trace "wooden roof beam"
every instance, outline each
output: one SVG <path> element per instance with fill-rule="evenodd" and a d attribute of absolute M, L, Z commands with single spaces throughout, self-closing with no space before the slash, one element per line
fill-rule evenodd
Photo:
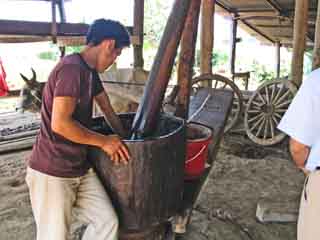
<path fill-rule="evenodd" d="M 51 36 L 51 22 L 38 22 L 26 21 L 4 20 L 0 20 L 0 35 L 22 35 L 47 36 Z M 89 27 L 89 24 L 77 23 L 57 23 L 57 36 L 85 36 Z M 128 31 L 132 34 L 132 27 L 127 27 Z"/>
<path fill-rule="evenodd" d="M 273 9 L 280 15 L 284 14 L 283 13 L 283 10 L 279 4 L 276 0 L 263 0 L 267 2 L 269 6 Z"/>

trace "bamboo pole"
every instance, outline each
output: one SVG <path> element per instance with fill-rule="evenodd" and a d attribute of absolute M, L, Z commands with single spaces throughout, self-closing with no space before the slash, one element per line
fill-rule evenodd
<path fill-rule="evenodd" d="M 176 110 L 175 115 L 182 118 L 187 119 L 188 117 L 188 112 L 190 93 L 193 70 L 195 51 L 197 36 L 201 1 L 197 0 L 192 0 L 188 15 L 182 36 L 181 43 L 181 47 L 178 68 L 178 79 L 179 91 Z"/>
<path fill-rule="evenodd" d="M 144 94 L 133 122 L 132 129 L 133 134 L 132 138 L 136 138 L 140 139 L 151 135 L 157 126 L 157 122 L 160 112 L 161 106 L 172 70 L 174 61 L 177 53 L 177 50 L 181 37 L 190 5 L 191 0 L 175 0 L 174 4 L 167 23 L 161 40 L 160 45 L 151 70 L 148 79 L 144 92 Z"/>
<path fill-rule="evenodd" d="M 200 70 L 201 74 L 211 74 L 212 72 L 212 59 L 214 40 L 214 20 L 215 4 L 215 0 L 202 0 L 201 13 L 201 49 L 200 66 Z M 209 86 L 212 82 L 204 83 L 205 85 Z"/>
<path fill-rule="evenodd" d="M 144 23 L 144 0 L 135 0 L 134 5 L 134 21 L 133 34 L 138 40 L 138 44 L 134 44 L 133 49 L 134 47 L 134 68 L 143 68 L 144 63 L 143 54 L 143 43 Z"/>
<path fill-rule="evenodd" d="M 300 86 L 302 82 L 303 72 L 303 66 L 304 54 L 306 42 L 307 26 L 308 14 L 308 10 L 309 0 L 295 0 L 295 6 L 294 29 L 293 48 L 292 61 L 291 74 L 292 80 L 296 85 Z"/>
<path fill-rule="evenodd" d="M 313 56 L 312 69 L 314 70 L 320 67 L 320 1 L 318 1 L 317 16 L 316 22 L 315 35 L 315 40 L 313 52 Z"/>

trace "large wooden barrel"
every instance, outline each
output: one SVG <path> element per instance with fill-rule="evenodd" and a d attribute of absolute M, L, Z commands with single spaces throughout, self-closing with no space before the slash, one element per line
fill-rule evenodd
<path fill-rule="evenodd" d="M 89 158 L 95 167 L 96 171 L 113 202 L 119 217 L 121 231 L 124 235 L 141 233 L 146 232 L 165 221 L 176 213 L 182 201 L 184 172 L 185 150 L 185 122 L 181 119 L 163 114 L 153 137 L 141 140 L 124 140 L 129 149 L 132 157 L 129 165 L 114 165 L 108 157 L 102 150 L 92 147 L 89 151 Z M 102 118 L 96 118 L 94 125 L 94 130 L 108 135 L 111 131 Z M 122 114 L 120 117 L 127 128 L 130 129 L 135 114 Z"/>

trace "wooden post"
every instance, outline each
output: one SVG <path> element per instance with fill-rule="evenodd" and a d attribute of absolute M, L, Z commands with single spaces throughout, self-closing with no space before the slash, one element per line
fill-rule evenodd
<path fill-rule="evenodd" d="M 181 46 L 179 62 L 178 67 L 178 80 L 179 90 L 177 106 L 175 115 L 182 118 L 187 119 L 188 117 L 188 112 L 190 92 L 194 61 L 197 36 L 201 1 L 197 0 L 192 0 L 188 15 L 182 36 L 181 42 Z"/>
<path fill-rule="evenodd" d="M 173 67 L 174 60 L 176 56 L 178 47 L 184 27 L 186 18 L 189 10 L 191 0 L 175 0 L 174 4 L 167 23 L 161 40 L 159 48 L 149 75 L 148 81 L 144 91 L 144 94 L 134 119 L 133 125 L 132 126 L 133 138 L 142 138 L 148 136 L 153 133 L 158 122 L 158 117 L 160 113 L 161 106 Z"/>
<path fill-rule="evenodd" d="M 318 1 L 317 16 L 316 23 L 315 36 L 315 40 L 313 52 L 313 56 L 312 69 L 314 70 L 320 67 L 320 1 Z"/>
<path fill-rule="evenodd" d="M 280 64 L 281 62 L 281 45 L 279 41 L 277 42 L 276 43 L 276 78 L 279 79 L 280 77 L 280 72 L 281 68 L 280 70 L 281 66 Z"/>
<path fill-rule="evenodd" d="M 143 68 L 144 63 L 143 54 L 143 44 L 144 24 L 144 0 L 135 0 L 134 3 L 134 19 L 133 36 L 137 38 L 138 39 L 138 43 L 134 43 L 134 68 Z"/>
<path fill-rule="evenodd" d="M 307 26 L 308 14 L 308 10 L 309 0 L 295 0 L 295 6 L 294 29 L 293 48 L 292 61 L 291 72 L 292 80 L 296 85 L 300 86 L 302 82 L 303 72 L 303 66 L 304 54 L 306 42 Z"/>
<path fill-rule="evenodd" d="M 232 79 L 234 79 L 235 69 L 236 50 L 237 38 L 237 31 L 238 19 L 237 21 L 236 16 L 233 16 L 231 30 L 231 41 L 230 58 L 230 72 L 232 75 Z"/>
<path fill-rule="evenodd" d="M 212 56 L 213 52 L 214 36 L 214 20 L 215 4 L 215 0 L 202 0 L 201 15 L 201 49 L 200 66 L 200 70 L 201 74 L 211 74 L 212 72 Z M 209 86 L 211 82 L 210 83 L 209 82 L 207 83 L 203 83 L 208 86 Z"/>
<path fill-rule="evenodd" d="M 52 20 L 51 25 L 51 34 L 53 42 L 54 43 L 58 42 L 57 41 L 57 34 L 58 30 L 57 30 L 56 13 L 56 1 L 58 0 L 52 0 L 51 5 Z"/>
<path fill-rule="evenodd" d="M 60 0 L 58 4 L 59 12 L 60 19 L 61 23 L 66 23 L 66 16 L 64 4 L 64 0 Z M 65 46 L 59 46 L 60 54 L 60 58 L 61 58 L 65 56 L 66 48 Z"/>

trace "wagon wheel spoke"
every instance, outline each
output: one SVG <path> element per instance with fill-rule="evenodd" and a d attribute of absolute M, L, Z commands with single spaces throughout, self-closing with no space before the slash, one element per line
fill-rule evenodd
<path fill-rule="evenodd" d="M 279 104 L 274 106 L 277 108 L 281 108 L 282 107 L 287 106 L 293 101 L 290 99 L 288 100 L 284 101 L 286 102 L 278 103 Z"/>
<path fill-rule="evenodd" d="M 268 86 L 266 86 L 265 89 L 266 103 L 269 104 L 270 102 L 269 95 Z"/>
<path fill-rule="evenodd" d="M 259 103 L 260 102 L 252 101 L 252 105 L 253 104 L 259 107 L 259 108 L 264 105 Z"/>
<path fill-rule="evenodd" d="M 274 112 L 274 116 L 276 116 L 280 121 L 282 117 L 282 115 L 278 114 L 280 113 Z"/>
<path fill-rule="evenodd" d="M 264 116 L 260 116 L 260 117 L 253 125 L 250 129 L 252 131 L 264 120 Z"/>
<path fill-rule="evenodd" d="M 251 110 L 246 111 L 251 114 L 254 113 L 259 113 L 262 111 L 259 109 L 255 109 Z"/>
<path fill-rule="evenodd" d="M 260 99 L 263 103 L 264 104 L 266 104 L 266 101 L 265 100 L 259 92 L 257 94 Z"/>
<path fill-rule="evenodd" d="M 277 127 L 278 123 L 279 125 L 279 122 L 274 115 L 273 117 L 272 115 L 272 119 Z"/>
<path fill-rule="evenodd" d="M 271 133 L 271 137 L 274 138 L 275 136 L 275 127 L 271 118 L 269 118 L 269 121 Z"/>
<path fill-rule="evenodd" d="M 277 102 L 278 98 L 280 97 L 282 92 L 284 88 L 284 85 L 282 84 L 279 90 L 276 95 L 272 101 L 273 103 Z"/>
<path fill-rule="evenodd" d="M 266 139 L 267 138 L 268 130 L 268 119 L 266 119 L 265 122 L 265 126 L 264 130 L 263 139 Z"/>
<path fill-rule="evenodd" d="M 285 113 L 287 110 L 287 108 L 283 109 L 276 108 L 275 112 L 276 111 L 278 113 Z M 291 102 L 291 101 L 290 100 L 290 102 Z"/>
<path fill-rule="evenodd" d="M 259 136 L 263 127 L 265 123 L 265 118 L 263 118 L 263 120 L 260 125 L 255 135 L 257 138 Z"/>
<path fill-rule="evenodd" d="M 271 95 L 270 99 L 271 103 L 272 103 L 275 96 L 274 93 L 275 95 L 276 84 L 274 84 L 273 86 L 272 84 Z"/>
<path fill-rule="evenodd" d="M 260 118 L 261 117 L 265 116 L 263 115 L 265 114 L 261 113 L 249 119 L 248 120 L 249 124 L 250 123 Z"/>
<path fill-rule="evenodd" d="M 273 103 L 276 105 L 280 103 L 288 97 L 291 92 L 289 88 L 278 100 Z"/>

